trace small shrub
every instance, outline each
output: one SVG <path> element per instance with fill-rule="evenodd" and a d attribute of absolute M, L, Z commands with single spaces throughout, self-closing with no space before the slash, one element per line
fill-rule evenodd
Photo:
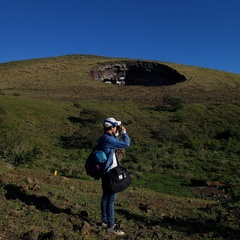
<path fill-rule="evenodd" d="M 6 115 L 6 112 L 4 108 L 0 107 L 0 116 Z"/>
<path fill-rule="evenodd" d="M 33 167 L 36 159 L 40 156 L 42 156 L 42 152 L 40 148 L 38 147 L 34 147 L 31 149 L 26 151 L 22 150 L 21 152 L 17 153 L 14 154 L 14 158 L 12 160 L 13 165 L 15 166 L 26 165 L 32 167 Z"/>
<path fill-rule="evenodd" d="M 161 106 L 159 106 L 155 109 L 157 110 L 173 112 L 175 112 L 183 107 L 182 99 L 173 97 L 167 96 L 163 98 L 163 105 Z"/>
<path fill-rule="evenodd" d="M 175 135 L 175 131 L 169 126 L 167 125 L 162 125 L 160 129 L 160 130 L 153 132 L 153 134 L 154 138 L 155 138 L 164 143 L 171 141 L 174 135 Z"/>

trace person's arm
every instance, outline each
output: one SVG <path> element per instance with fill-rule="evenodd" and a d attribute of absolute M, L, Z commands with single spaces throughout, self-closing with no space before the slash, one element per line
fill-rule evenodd
<path fill-rule="evenodd" d="M 117 138 L 113 136 L 106 139 L 103 144 L 104 146 L 104 148 L 126 148 L 130 146 L 130 139 L 127 133 L 123 133 L 122 136 L 122 140 L 120 140 Z"/>

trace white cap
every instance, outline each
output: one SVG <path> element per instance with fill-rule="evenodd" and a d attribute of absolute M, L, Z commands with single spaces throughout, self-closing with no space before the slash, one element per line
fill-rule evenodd
<path fill-rule="evenodd" d="M 121 125 L 121 121 L 118 121 L 113 118 L 108 118 L 104 120 L 104 125 L 105 127 L 116 126 L 120 126 Z"/>

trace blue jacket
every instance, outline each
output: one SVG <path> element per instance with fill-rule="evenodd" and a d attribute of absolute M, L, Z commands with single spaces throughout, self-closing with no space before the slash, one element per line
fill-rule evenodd
<path fill-rule="evenodd" d="M 100 144 L 102 150 L 104 151 L 108 158 L 107 162 L 103 170 L 103 174 L 104 173 L 108 172 L 109 167 L 112 165 L 113 161 L 113 154 L 115 153 L 115 149 L 121 149 L 126 148 L 130 146 L 130 139 L 127 133 L 123 133 L 122 136 L 122 140 L 119 139 L 113 135 L 107 132 L 105 132 L 102 137 L 101 136 L 98 140 L 98 144 Z"/>

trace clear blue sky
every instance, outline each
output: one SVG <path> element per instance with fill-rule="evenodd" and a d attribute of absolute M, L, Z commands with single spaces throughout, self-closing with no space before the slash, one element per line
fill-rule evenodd
<path fill-rule="evenodd" d="M 91 54 L 112 57 L 123 57 L 135 59 L 164 61 L 228 71 L 240 74 L 240 0 L 234 0 L 115 0 L 0 0 L 0 63 L 18 60 L 49 57 L 73 54 Z"/>

